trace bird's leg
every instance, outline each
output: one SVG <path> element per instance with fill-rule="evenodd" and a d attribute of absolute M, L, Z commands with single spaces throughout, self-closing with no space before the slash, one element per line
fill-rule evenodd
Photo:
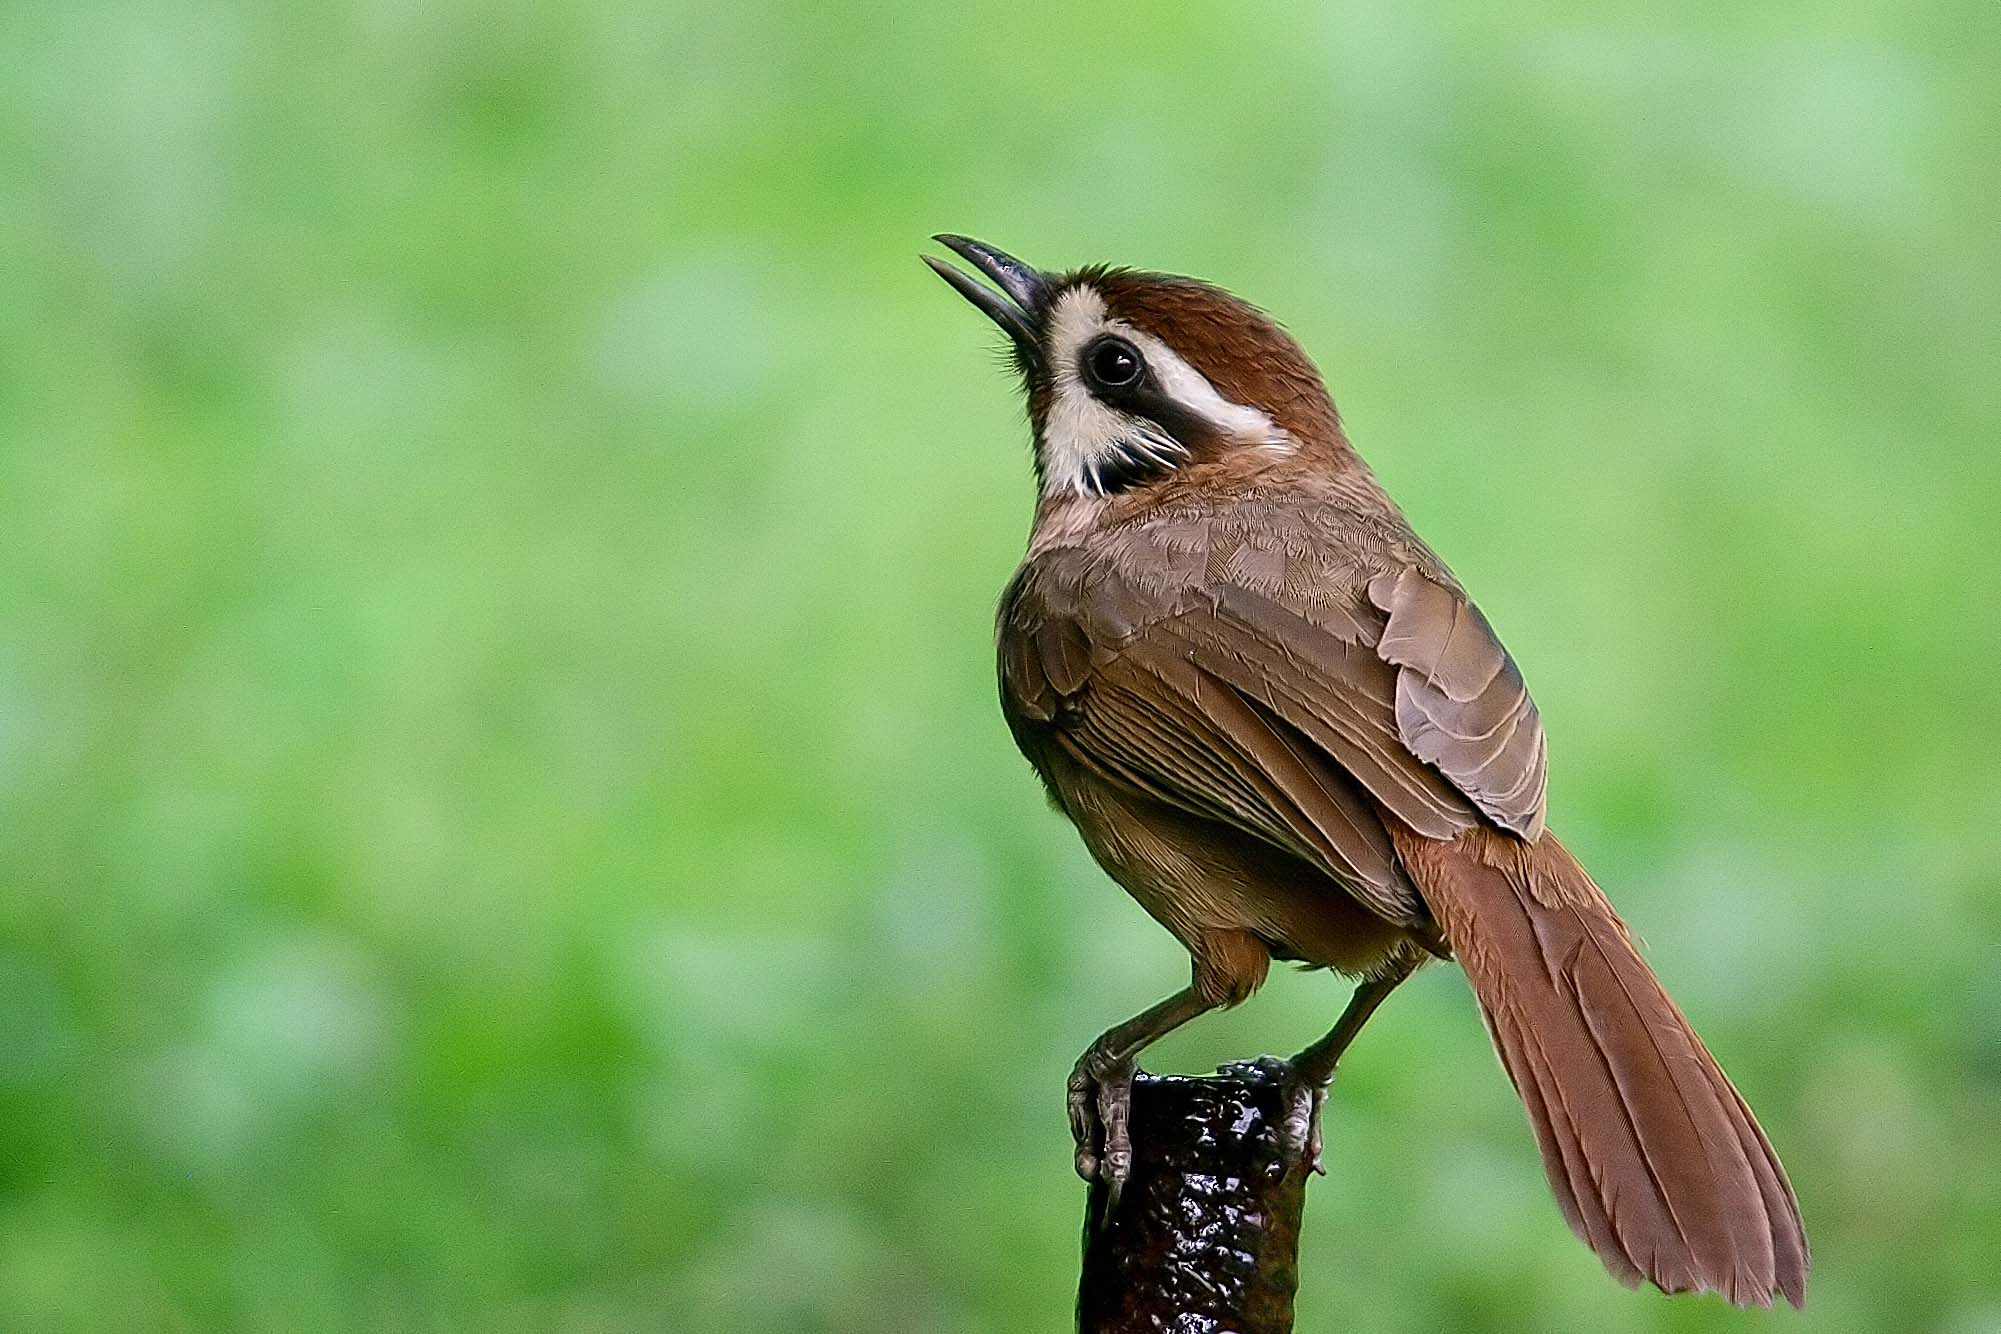
<path fill-rule="evenodd" d="M 1322 1174 L 1320 1116 L 1340 1057 L 1385 998 L 1416 969 L 1425 956 L 1412 949 L 1395 954 L 1384 973 L 1361 982 L 1330 1032 L 1295 1055 L 1287 1065 L 1294 1092 L 1283 1127 L 1285 1144 L 1302 1153 L 1312 1170 Z"/>
<path fill-rule="evenodd" d="M 1107 1211 L 1115 1207 L 1132 1164 L 1129 1124 L 1130 1098 L 1137 1055 L 1149 1044 L 1215 1006 L 1192 985 L 1105 1032 L 1089 1046 L 1074 1066 L 1067 1085 L 1069 1115 L 1075 1146 L 1075 1169 L 1084 1180 L 1102 1179 L 1108 1188 Z"/>

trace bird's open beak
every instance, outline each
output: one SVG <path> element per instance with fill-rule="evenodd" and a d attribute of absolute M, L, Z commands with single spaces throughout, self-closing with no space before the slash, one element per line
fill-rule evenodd
<path fill-rule="evenodd" d="M 926 264 L 1009 335 L 1026 364 L 1033 367 L 1040 359 L 1039 329 L 1049 282 L 1042 273 L 1001 251 L 969 237 L 942 233 L 932 238 L 964 259 L 993 284 L 997 292 L 944 261 L 928 255 L 923 257 Z"/>

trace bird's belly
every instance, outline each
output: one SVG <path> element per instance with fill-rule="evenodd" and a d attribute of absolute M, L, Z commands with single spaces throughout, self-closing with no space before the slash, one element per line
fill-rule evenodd
<path fill-rule="evenodd" d="M 1199 956 L 1204 937 L 1220 933 L 1249 933 L 1274 957 L 1359 974 L 1378 966 L 1408 933 L 1374 913 L 1318 869 L 1231 826 L 1197 817 L 1157 802 L 1113 792 L 1100 782 L 1061 792 L 1061 802 L 1098 862 L 1144 909 Z"/>

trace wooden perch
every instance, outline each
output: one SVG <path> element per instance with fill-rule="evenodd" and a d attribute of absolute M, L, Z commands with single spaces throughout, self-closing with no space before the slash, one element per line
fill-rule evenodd
<path fill-rule="evenodd" d="M 1134 1164 L 1115 1213 L 1105 1218 L 1106 1187 L 1093 1183 L 1087 1201 L 1078 1307 L 1079 1334 L 1289 1334 L 1292 1328 L 1299 1232 L 1307 1169 L 1288 1166 L 1279 1146 L 1284 1100 L 1278 1062 L 1230 1065 L 1211 1078 L 1136 1076 L 1130 1105 Z"/>

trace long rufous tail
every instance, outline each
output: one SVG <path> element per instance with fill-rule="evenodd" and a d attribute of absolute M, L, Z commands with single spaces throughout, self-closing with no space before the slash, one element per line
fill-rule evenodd
<path fill-rule="evenodd" d="M 1804 1300 L 1809 1251 L 1790 1182 L 1754 1116 L 1634 948 L 1626 929 L 1591 878 L 1550 832 L 1530 845 L 1495 831 L 1475 830 L 1447 844 L 1397 830 L 1397 847 L 1471 982 L 1500 1056 L 1532 1122 L 1550 1184 L 1569 1225 L 1628 1286 L 1645 1278 L 1667 1292 L 1712 1290 L 1739 1304 L 1770 1305 L 1776 1292 L 1798 1307 Z"/>

